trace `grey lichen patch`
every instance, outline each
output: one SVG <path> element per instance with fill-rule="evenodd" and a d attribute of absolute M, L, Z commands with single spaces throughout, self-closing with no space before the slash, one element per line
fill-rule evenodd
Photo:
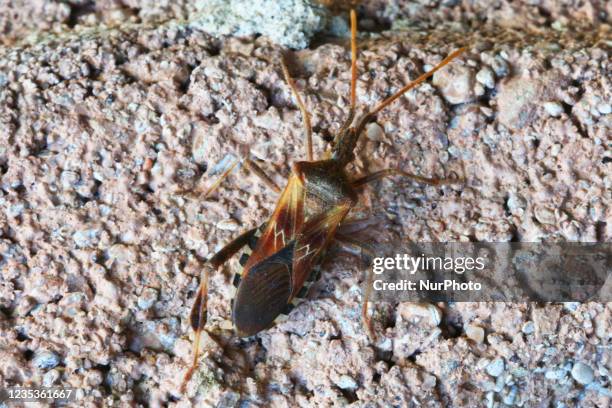
<path fill-rule="evenodd" d="M 300 49 L 307 47 L 312 36 L 324 28 L 329 16 L 328 10 L 312 1 L 304 0 L 283 0 L 279 1 L 267 0 L 202 0 L 196 6 L 199 11 L 192 20 L 192 26 L 216 36 L 230 35 L 245 36 L 256 34 L 261 34 L 284 46 Z"/>

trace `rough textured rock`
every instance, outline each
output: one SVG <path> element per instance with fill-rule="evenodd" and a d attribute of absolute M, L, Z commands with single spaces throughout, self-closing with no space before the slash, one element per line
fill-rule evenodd
<path fill-rule="evenodd" d="M 276 197 L 247 172 L 235 171 L 214 195 L 204 200 L 200 195 L 235 158 L 247 151 L 281 185 L 292 161 L 303 156 L 301 118 L 277 63 L 284 48 L 265 38 L 215 38 L 197 28 L 189 19 L 198 2 L 103 1 L 95 2 L 7 2 L 0 10 L 20 10 L 12 19 L 2 19 L 7 46 L 0 49 L 0 376 L 1 385 L 48 384 L 81 387 L 79 406 L 110 404 L 237 406 L 502 406 L 607 406 L 610 402 L 610 305 L 597 303 L 548 305 L 485 303 L 438 304 L 429 315 L 409 304 L 377 304 L 373 310 L 379 338 L 373 345 L 360 323 L 362 267 L 351 257 L 338 251 L 324 265 L 324 274 L 309 296 L 283 323 L 250 339 L 235 339 L 228 330 L 233 260 L 211 280 L 209 315 L 211 334 L 203 337 L 204 358 L 184 397 L 177 389 L 191 358 L 191 333 L 187 318 L 205 259 L 243 229 L 256 226 L 270 214 Z M 391 2 L 384 7 L 373 1 L 363 5 L 358 90 L 360 106 L 372 105 L 430 67 L 459 45 L 469 49 L 450 69 L 383 111 L 360 143 L 351 171 L 356 175 L 391 166 L 425 176 L 465 176 L 467 185 L 432 187 L 397 179 L 385 180 L 365 189 L 362 202 L 371 216 L 370 239 L 527 241 L 542 240 L 610 241 L 612 237 L 611 101 L 609 7 L 606 2 L 497 2 L 493 8 L 482 2 Z M 348 104 L 350 54 L 344 46 L 322 40 L 320 45 L 287 55 L 312 117 L 316 154 L 323 154 L 345 117 Z M 395 30 L 367 34 L 383 25 Z M 552 116 L 550 102 L 564 109 Z"/>
<path fill-rule="evenodd" d="M 230 34 L 242 36 L 258 33 L 263 35 L 282 45 L 294 48 L 305 48 L 314 34 L 320 31 L 326 26 L 329 14 L 326 8 L 313 2 L 305 0 L 284 0 L 280 1 L 262 0 L 207 0 L 198 5 L 198 13 L 193 15 L 193 26 L 215 35 L 226 35 Z"/>

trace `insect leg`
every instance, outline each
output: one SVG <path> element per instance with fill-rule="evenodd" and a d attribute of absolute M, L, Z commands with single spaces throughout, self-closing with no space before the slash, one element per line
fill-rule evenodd
<path fill-rule="evenodd" d="M 222 182 L 234 169 L 239 163 L 239 160 L 235 160 L 218 178 L 205 192 L 202 197 L 204 199 L 208 197 L 211 194 L 219 187 Z"/>
<path fill-rule="evenodd" d="M 304 129 L 306 140 L 306 156 L 308 161 L 313 161 L 312 131 L 310 119 L 310 115 L 305 106 L 298 92 L 295 84 L 290 74 L 284 58 L 285 57 L 281 58 L 281 63 L 283 74 L 287 83 L 290 88 L 303 117 Z"/>
<path fill-rule="evenodd" d="M 350 252 L 354 254 L 358 254 L 364 263 L 369 266 L 371 264 L 371 260 L 375 257 L 375 251 L 369 245 L 358 240 L 349 235 L 338 232 L 335 237 L 336 241 L 343 245 Z M 370 339 L 375 340 L 374 330 L 373 329 L 371 319 L 368 313 L 369 300 L 371 296 L 373 277 L 373 273 L 368 266 L 366 269 L 366 285 L 362 307 L 362 320 Z"/>
<path fill-rule="evenodd" d="M 436 186 L 440 185 L 459 184 L 464 182 L 463 178 L 451 179 L 427 178 L 411 174 L 398 169 L 390 168 L 375 172 L 355 180 L 352 183 L 353 187 L 358 187 L 376 180 L 386 177 L 396 175 L 409 178 L 417 182 Z"/>
<path fill-rule="evenodd" d="M 276 193 L 280 193 L 281 191 L 280 187 L 265 173 L 266 172 L 254 162 L 247 157 L 243 157 L 243 162 L 246 168 L 252 172 L 258 177 L 260 178 L 263 183 Z"/>
<path fill-rule="evenodd" d="M 209 271 L 206 265 L 201 273 L 200 284 L 190 315 L 190 322 L 195 334 L 193 348 L 193 357 L 192 364 L 185 376 L 181 388 L 181 392 L 184 392 L 186 385 L 192 376 L 198 365 L 200 339 L 202 330 L 206 324 L 206 311 Z M 230 258 L 249 242 L 256 233 L 259 228 L 254 228 L 245 232 L 233 240 L 216 253 L 208 262 L 213 269 L 217 270 Z"/>
<path fill-rule="evenodd" d="M 243 155 L 240 159 L 236 159 L 218 178 L 205 192 L 203 195 L 204 199 L 211 195 L 230 174 L 238 164 L 242 163 L 247 170 L 249 170 L 258 177 L 259 177 L 262 182 L 273 191 L 279 194 L 281 190 L 275 182 L 266 174 L 264 170 L 246 155 Z"/>

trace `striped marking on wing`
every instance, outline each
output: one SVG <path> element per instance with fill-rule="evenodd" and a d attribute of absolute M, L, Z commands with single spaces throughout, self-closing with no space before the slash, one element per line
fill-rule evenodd
<path fill-rule="evenodd" d="M 286 246 L 289 242 L 294 240 L 302 228 L 304 221 L 304 187 L 302 182 L 296 174 L 292 173 L 287 184 L 280 197 L 276 207 L 264 231 L 258 240 L 255 248 L 244 266 L 244 273 L 248 273 L 249 269 L 254 265 L 276 253 Z"/>
<path fill-rule="evenodd" d="M 338 226 L 351 209 L 352 204 L 347 201 L 336 206 L 329 210 L 314 217 L 306 222 L 296 241 L 293 264 L 293 285 L 292 292 L 293 296 L 297 296 L 315 266 L 319 264 L 324 252 L 332 241 Z"/>

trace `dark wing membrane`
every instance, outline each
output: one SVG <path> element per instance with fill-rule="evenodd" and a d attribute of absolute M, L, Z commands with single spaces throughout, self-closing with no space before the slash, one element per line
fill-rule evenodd
<path fill-rule="evenodd" d="M 244 266 L 244 275 L 250 273 L 251 267 L 279 251 L 295 238 L 296 234 L 301 230 L 304 220 L 304 187 L 302 182 L 296 174 L 292 173 L 287 184 L 280 197 L 276 207 L 247 263 Z"/>
<path fill-rule="evenodd" d="M 252 266 L 249 270 L 245 270 L 234 301 L 233 314 L 233 321 L 239 336 L 245 337 L 253 335 L 271 326 L 277 316 L 283 312 L 290 300 L 292 289 L 292 270 L 294 243 L 290 242 L 278 252 Z"/>

